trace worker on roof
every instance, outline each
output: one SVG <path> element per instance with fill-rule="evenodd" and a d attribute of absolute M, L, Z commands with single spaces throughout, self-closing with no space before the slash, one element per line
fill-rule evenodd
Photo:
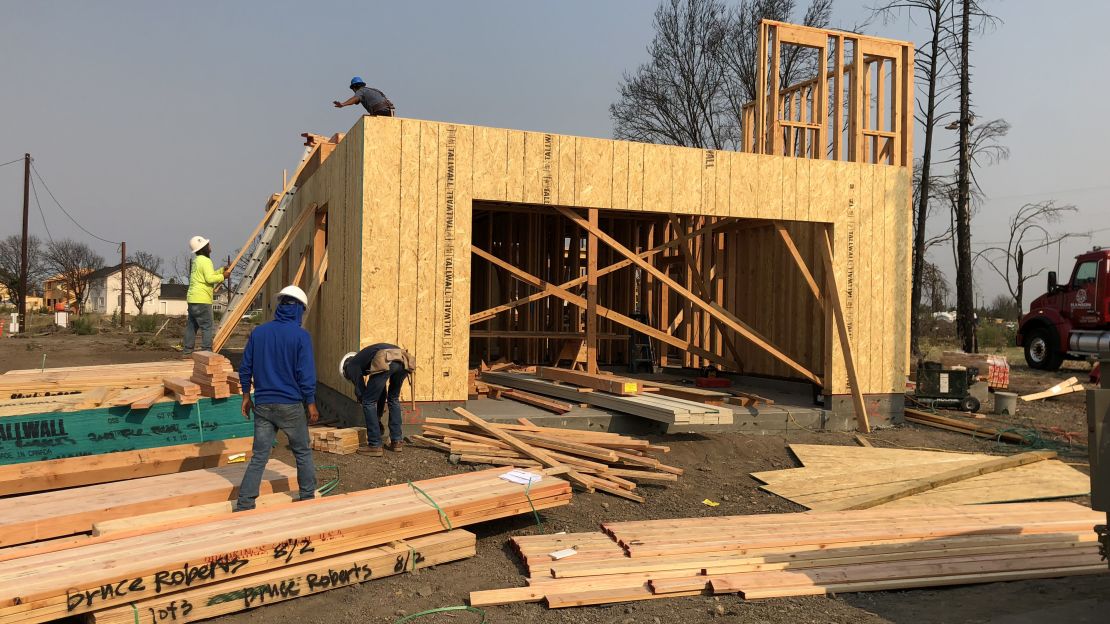
<path fill-rule="evenodd" d="M 394 104 L 380 90 L 367 86 L 361 77 L 356 76 L 351 79 L 350 88 L 355 94 L 344 102 L 333 101 L 333 105 L 338 108 L 361 103 L 370 116 L 395 116 Z"/>
<path fill-rule="evenodd" d="M 315 497 L 316 480 L 308 426 L 319 422 L 319 413 L 315 404 L 316 375 L 311 337 L 300 325 L 309 300 L 301 288 L 291 285 L 278 292 L 274 319 L 252 330 L 242 356 L 239 375 L 242 392 L 242 414 L 247 420 L 254 411 L 254 438 L 251 458 L 240 486 L 235 511 L 254 509 L 262 477 L 278 430 L 284 431 L 296 461 L 299 500 L 307 500 Z"/>
<path fill-rule="evenodd" d="M 201 347 L 197 350 L 211 351 L 213 342 L 213 299 L 215 286 L 224 281 L 230 276 L 230 266 L 216 271 L 210 258 L 211 248 L 209 239 L 198 235 L 189 240 L 190 249 L 195 255 L 190 272 L 189 285 L 187 292 L 187 311 L 188 315 L 183 340 L 183 352 L 188 358 L 194 349 L 198 330 L 201 334 Z"/>
<path fill-rule="evenodd" d="M 381 423 L 381 417 L 388 402 L 389 418 L 390 451 L 401 452 L 403 444 L 400 399 L 402 385 L 416 366 L 415 358 L 406 350 L 392 344 L 378 343 L 367 347 L 356 353 L 352 352 L 345 354 L 340 362 L 340 374 L 354 385 L 356 398 L 361 402 L 367 432 L 368 446 L 359 448 L 357 452 L 374 457 L 382 457 L 382 435 L 384 428 Z M 369 381 L 364 380 L 369 375 Z"/>

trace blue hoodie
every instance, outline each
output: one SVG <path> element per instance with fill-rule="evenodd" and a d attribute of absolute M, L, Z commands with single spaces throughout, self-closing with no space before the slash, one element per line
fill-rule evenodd
<path fill-rule="evenodd" d="M 243 395 L 248 396 L 254 381 L 254 402 L 259 405 L 300 403 L 315 404 L 316 378 L 313 350 L 309 333 L 300 326 L 305 307 L 298 304 L 284 304 L 277 307 L 273 320 L 256 328 L 250 335 L 242 357 L 239 374 Z"/>

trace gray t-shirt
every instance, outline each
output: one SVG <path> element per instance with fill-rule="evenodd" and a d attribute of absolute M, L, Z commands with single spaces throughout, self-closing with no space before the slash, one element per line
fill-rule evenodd
<path fill-rule="evenodd" d="M 389 102 L 384 93 L 377 89 L 368 86 L 364 86 L 354 92 L 368 113 L 374 114 L 389 106 Z"/>

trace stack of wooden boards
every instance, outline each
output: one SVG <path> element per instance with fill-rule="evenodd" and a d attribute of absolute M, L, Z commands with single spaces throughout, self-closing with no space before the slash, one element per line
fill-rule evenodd
<path fill-rule="evenodd" d="M 639 481 L 654 482 L 675 482 L 684 470 L 661 463 L 651 454 L 669 452 L 669 447 L 652 444 L 648 441 L 612 433 L 540 427 L 525 419 L 520 419 L 519 424 L 487 423 L 460 408 L 456 410 L 462 419 L 428 418 L 423 427 L 423 436 L 413 436 L 413 441 L 451 453 L 452 460 L 464 463 L 498 465 L 528 468 L 543 467 L 566 467 L 574 470 L 571 480 L 588 490 L 599 489 L 617 496 L 640 502 L 646 500 L 634 492 Z"/>
<path fill-rule="evenodd" d="M 544 601 L 553 608 L 705 594 L 739 594 L 746 599 L 897 589 L 1105 573 L 1109 570 L 1099 554 L 1094 526 L 1106 517 L 1074 503 L 1023 503 L 995 505 L 880 509 L 604 523 L 603 532 L 526 536 L 511 539 L 529 569 L 528 587 L 472 592 L 471 605 L 478 606 Z"/>
<path fill-rule="evenodd" d="M 1076 377 L 1071 377 L 1042 391 L 1019 396 L 1024 401 L 1033 401 L 1061 396 L 1077 392 L 1083 392 L 1085 388 Z"/>
<path fill-rule="evenodd" d="M 124 480 L 221 466 L 248 460 L 253 442 L 252 438 L 234 438 L 194 444 L 187 444 L 112 453 L 28 462 L 0 466 L 0 496 L 28 493 Z"/>
<path fill-rule="evenodd" d="M 963 505 L 1047 499 L 1087 495 L 1090 489 L 1089 476 L 1053 458 L 1055 453 L 1042 451 L 1003 457 L 972 453 L 943 452 L 848 446 L 792 444 L 789 448 L 805 467 L 784 470 L 757 472 L 750 475 L 766 484 L 762 488 L 813 510 L 824 511 L 871 508 L 927 508 L 931 506 Z"/>
<path fill-rule="evenodd" d="M 99 622 L 163 622 L 169 610 L 175 610 L 174 621 L 191 621 L 348 585 L 474 554 L 474 536 L 457 528 L 471 524 L 568 504 L 571 494 L 569 483 L 545 473 L 527 487 L 502 478 L 505 468 L 456 475 L 207 518 L 196 518 L 168 525 L 95 537 L 66 548 L 32 550 L 0 561 L 0 624 L 29 624 L 89 613 Z"/>
<path fill-rule="evenodd" d="M 240 393 L 238 380 L 227 358 L 210 352 L 195 352 L 191 360 L 184 360 L 8 371 L 0 376 L 0 416 L 82 410 L 95 408 L 128 406 L 132 409 L 146 409 L 157 402 L 165 401 L 167 394 L 180 404 L 194 404 L 200 397 L 225 398 Z"/>
<path fill-rule="evenodd" d="M 942 366 L 949 368 L 959 366 L 967 368 L 973 367 L 978 369 L 980 380 L 987 382 L 989 389 L 1004 390 L 1009 387 L 1010 379 L 1010 369 L 1006 356 L 998 354 L 986 354 L 980 353 L 972 354 L 956 351 L 944 351 L 940 358 Z"/>
<path fill-rule="evenodd" d="M 343 455 L 355 453 L 360 445 L 366 445 L 368 441 L 365 427 L 336 428 L 332 427 L 310 427 L 309 431 L 313 450 Z"/>
<path fill-rule="evenodd" d="M 216 468 L 196 470 L 24 495 L 6 499 L 0 507 L 0 548 L 92 532 L 94 523 L 172 508 L 182 508 L 235 498 L 247 464 L 239 463 Z M 264 473 L 260 493 L 292 491 L 297 489 L 296 470 L 278 460 L 270 460 Z"/>
<path fill-rule="evenodd" d="M 538 367 L 535 374 L 487 371 L 481 373 L 480 379 L 490 384 L 512 388 L 547 397 L 552 397 L 574 404 L 587 404 L 600 408 L 629 414 L 669 424 L 688 425 L 720 425 L 733 423 L 733 413 L 731 409 L 647 391 L 640 381 L 606 374 L 593 374 L 565 369 Z"/>

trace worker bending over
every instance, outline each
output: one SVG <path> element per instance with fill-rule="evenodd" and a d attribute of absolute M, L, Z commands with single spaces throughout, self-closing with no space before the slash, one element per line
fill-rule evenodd
<path fill-rule="evenodd" d="M 350 85 L 351 90 L 354 91 L 354 95 L 345 101 L 333 101 L 333 105 L 338 108 L 361 103 L 369 115 L 376 116 L 394 116 L 395 111 L 393 103 L 380 90 L 367 86 L 360 76 L 352 77 Z"/>
<path fill-rule="evenodd" d="M 402 437 L 400 394 L 403 383 L 416 366 L 415 358 L 406 350 L 388 343 L 378 343 L 365 348 L 357 353 L 348 353 L 340 360 L 340 373 L 354 384 L 356 397 L 361 402 L 368 436 L 368 447 L 358 448 L 359 453 L 377 457 L 382 456 L 382 438 L 383 428 L 380 421 L 386 403 L 388 403 L 389 419 L 390 450 L 397 452 L 402 451 Z M 368 375 L 370 380 L 363 380 Z"/>
<path fill-rule="evenodd" d="M 187 321 L 182 344 L 184 356 L 190 357 L 195 345 L 198 329 L 201 335 L 201 351 L 211 351 L 213 340 L 213 299 L 215 286 L 228 278 L 231 271 L 230 266 L 216 271 L 210 258 L 211 250 L 210 240 L 201 236 L 194 236 L 189 241 L 190 249 L 195 255 L 192 265 L 187 293 Z"/>
<path fill-rule="evenodd" d="M 250 335 L 242 356 L 239 373 L 243 399 L 242 415 L 249 420 L 252 408 L 255 416 L 252 455 L 239 490 L 236 511 L 254 509 L 262 477 L 279 429 L 285 432 L 296 461 L 299 500 L 307 500 L 315 497 L 316 478 L 307 425 L 318 422 L 319 414 L 315 404 L 316 378 L 312 345 L 309 333 L 300 326 L 307 304 L 307 296 L 298 286 L 289 286 L 280 291 L 273 320 L 254 329 Z M 253 402 L 251 396 L 252 382 L 254 393 Z"/>

